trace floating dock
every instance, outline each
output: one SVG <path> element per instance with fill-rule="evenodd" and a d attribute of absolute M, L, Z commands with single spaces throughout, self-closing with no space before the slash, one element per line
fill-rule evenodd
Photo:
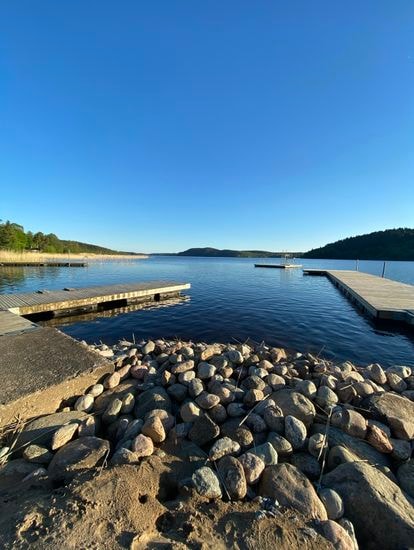
<path fill-rule="evenodd" d="M 70 288 L 62 290 L 44 291 L 16 294 L 0 294 L 0 311 L 5 310 L 18 315 L 31 315 L 48 313 L 54 315 L 64 313 L 97 309 L 99 306 L 112 307 L 121 307 L 133 303 L 148 301 L 159 301 L 167 297 L 179 295 L 181 291 L 188 289 L 192 286 L 186 283 L 151 281 L 153 282 L 110 285 L 76 289 Z"/>
<path fill-rule="evenodd" d="M 111 307 L 118 307 L 132 303 L 157 302 L 179 295 L 181 291 L 190 288 L 190 284 L 157 281 L 145 283 L 103 286 L 80 289 L 71 289 L 38 293 L 10 294 L 0 294 L 0 428 L 6 426 L 17 419 L 24 420 L 37 416 L 53 412 L 63 405 L 67 399 L 83 394 L 87 388 L 114 370 L 114 363 L 56 329 L 48 327 L 43 327 L 21 316 L 40 313 L 57 314 L 61 312 L 88 311 L 100 306 Z"/>
<path fill-rule="evenodd" d="M 318 275 L 325 276 L 349 298 L 370 316 L 376 319 L 381 320 L 402 322 L 414 326 L 414 286 L 402 283 L 388 279 L 357 271 L 316 269 L 304 269 L 303 273 L 307 275 Z"/>
<path fill-rule="evenodd" d="M 77 262 L 79 261 L 72 262 L 68 261 L 64 262 L 49 262 L 51 261 L 45 262 L 6 262 L 2 261 L 4 262 L 0 262 L 0 267 L 28 267 L 26 266 L 33 267 L 86 267 L 89 265 L 85 262 Z"/>
<path fill-rule="evenodd" d="M 300 268 L 303 266 L 299 264 L 254 264 L 255 267 L 260 268 L 272 268 L 283 269 Z"/>

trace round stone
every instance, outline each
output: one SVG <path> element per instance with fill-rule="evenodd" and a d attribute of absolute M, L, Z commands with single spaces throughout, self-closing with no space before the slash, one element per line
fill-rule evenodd
<path fill-rule="evenodd" d="M 195 471 L 192 477 L 192 481 L 194 486 L 196 490 L 199 495 L 206 498 L 211 499 L 221 498 L 222 494 L 218 477 L 212 469 L 205 466 Z"/>
<path fill-rule="evenodd" d="M 338 493 L 332 489 L 328 488 L 322 488 L 319 492 L 319 497 L 322 501 L 326 509 L 329 519 L 336 520 L 342 517 L 344 513 L 344 507 L 342 499 Z"/>
<path fill-rule="evenodd" d="M 265 464 L 261 458 L 253 453 L 247 452 L 239 458 L 240 463 L 241 463 L 244 470 L 245 475 L 247 484 L 252 485 L 258 482 L 263 471 L 265 467 Z"/>
<path fill-rule="evenodd" d="M 293 416 L 289 415 L 285 419 L 285 436 L 287 440 L 291 443 L 294 450 L 301 449 L 305 443 L 307 432 L 305 424 L 300 420 Z"/>

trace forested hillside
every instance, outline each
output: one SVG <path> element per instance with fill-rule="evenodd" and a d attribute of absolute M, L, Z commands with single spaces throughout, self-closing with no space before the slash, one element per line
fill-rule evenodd
<path fill-rule="evenodd" d="M 34 233 L 30 231 L 25 232 L 24 228 L 18 224 L 7 221 L 0 224 L 0 249 L 16 251 L 22 251 L 37 250 L 41 252 L 52 253 L 84 253 L 107 254 L 132 254 L 134 253 L 116 251 L 103 247 L 91 244 L 76 241 L 66 240 L 61 240 L 54 233 L 46 234 L 39 232 Z"/>
<path fill-rule="evenodd" d="M 399 228 L 375 232 L 368 234 L 343 239 L 312 250 L 302 255 L 306 258 L 331 259 L 357 259 L 380 260 L 399 260 L 414 261 L 414 229 L 404 228 Z"/>

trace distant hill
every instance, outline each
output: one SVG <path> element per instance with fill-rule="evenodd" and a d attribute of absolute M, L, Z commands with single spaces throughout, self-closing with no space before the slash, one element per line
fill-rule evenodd
<path fill-rule="evenodd" d="M 397 260 L 414 261 L 414 229 L 404 228 L 391 229 L 348 238 L 334 242 L 322 247 L 311 250 L 302 255 L 306 258 L 329 259 L 356 259 L 379 260 Z"/>
<path fill-rule="evenodd" d="M 0 224 L 0 250 L 22 251 L 35 250 L 48 253 L 82 253 L 131 255 L 136 253 L 118 251 L 92 244 L 69 240 L 61 240 L 54 234 L 44 234 L 41 232 L 33 233 L 29 231 L 25 232 L 23 226 L 7 221 Z"/>
<path fill-rule="evenodd" d="M 274 258 L 284 256 L 286 252 L 273 252 L 258 250 L 252 250 L 242 251 L 226 249 L 219 249 L 208 247 L 203 248 L 191 248 L 182 252 L 177 253 L 178 256 L 186 256 L 209 257 L 224 257 L 257 258 L 261 257 L 266 258 Z M 299 257 L 302 253 L 287 253 L 292 256 Z"/>

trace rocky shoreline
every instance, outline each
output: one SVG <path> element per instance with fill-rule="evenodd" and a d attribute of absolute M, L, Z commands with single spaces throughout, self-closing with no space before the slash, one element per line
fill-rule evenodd
<path fill-rule="evenodd" d="M 119 479 L 127 472 L 162 469 L 174 457 L 180 456 L 180 470 L 168 483 L 170 495 L 161 501 L 171 515 L 169 544 L 173 547 L 209 547 L 209 541 L 190 542 L 198 529 L 182 534 L 174 523 L 178 511 L 193 502 L 192 522 L 207 501 L 218 510 L 224 507 L 251 514 L 249 524 L 239 526 L 240 533 L 223 536 L 224 545 L 250 549 L 248 533 L 262 522 L 269 531 L 292 511 L 296 514 L 290 523 L 300 522 L 302 542 L 290 537 L 288 547 L 321 547 L 345 549 L 368 548 L 409 548 L 414 546 L 414 374 L 409 366 L 395 366 L 384 371 L 378 363 L 362 368 L 348 362 L 337 364 L 309 354 L 289 353 L 284 349 L 252 344 L 228 345 L 158 340 L 135 343 L 123 341 L 112 347 L 104 345 L 89 347 L 114 362 L 114 372 L 62 406 L 56 413 L 30 421 L 23 428 L 6 433 L 0 445 L 0 488 L 3 510 L 11 491 L 21 485 L 32 491 L 49 486 L 51 498 L 54 487 L 73 487 L 86 472 L 118 472 Z M 27 542 L 17 527 L 4 535 L 3 547 L 19 546 Z M 138 539 L 132 534 L 126 547 L 152 547 L 142 532 Z M 48 535 L 39 526 L 29 538 L 45 548 Z M 275 531 L 263 547 L 272 547 L 279 536 Z M 169 531 L 156 523 L 158 536 L 166 537 Z M 163 480 L 160 472 L 158 493 L 162 491 Z M 238 537 L 247 542 L 234 544 Z"/>

